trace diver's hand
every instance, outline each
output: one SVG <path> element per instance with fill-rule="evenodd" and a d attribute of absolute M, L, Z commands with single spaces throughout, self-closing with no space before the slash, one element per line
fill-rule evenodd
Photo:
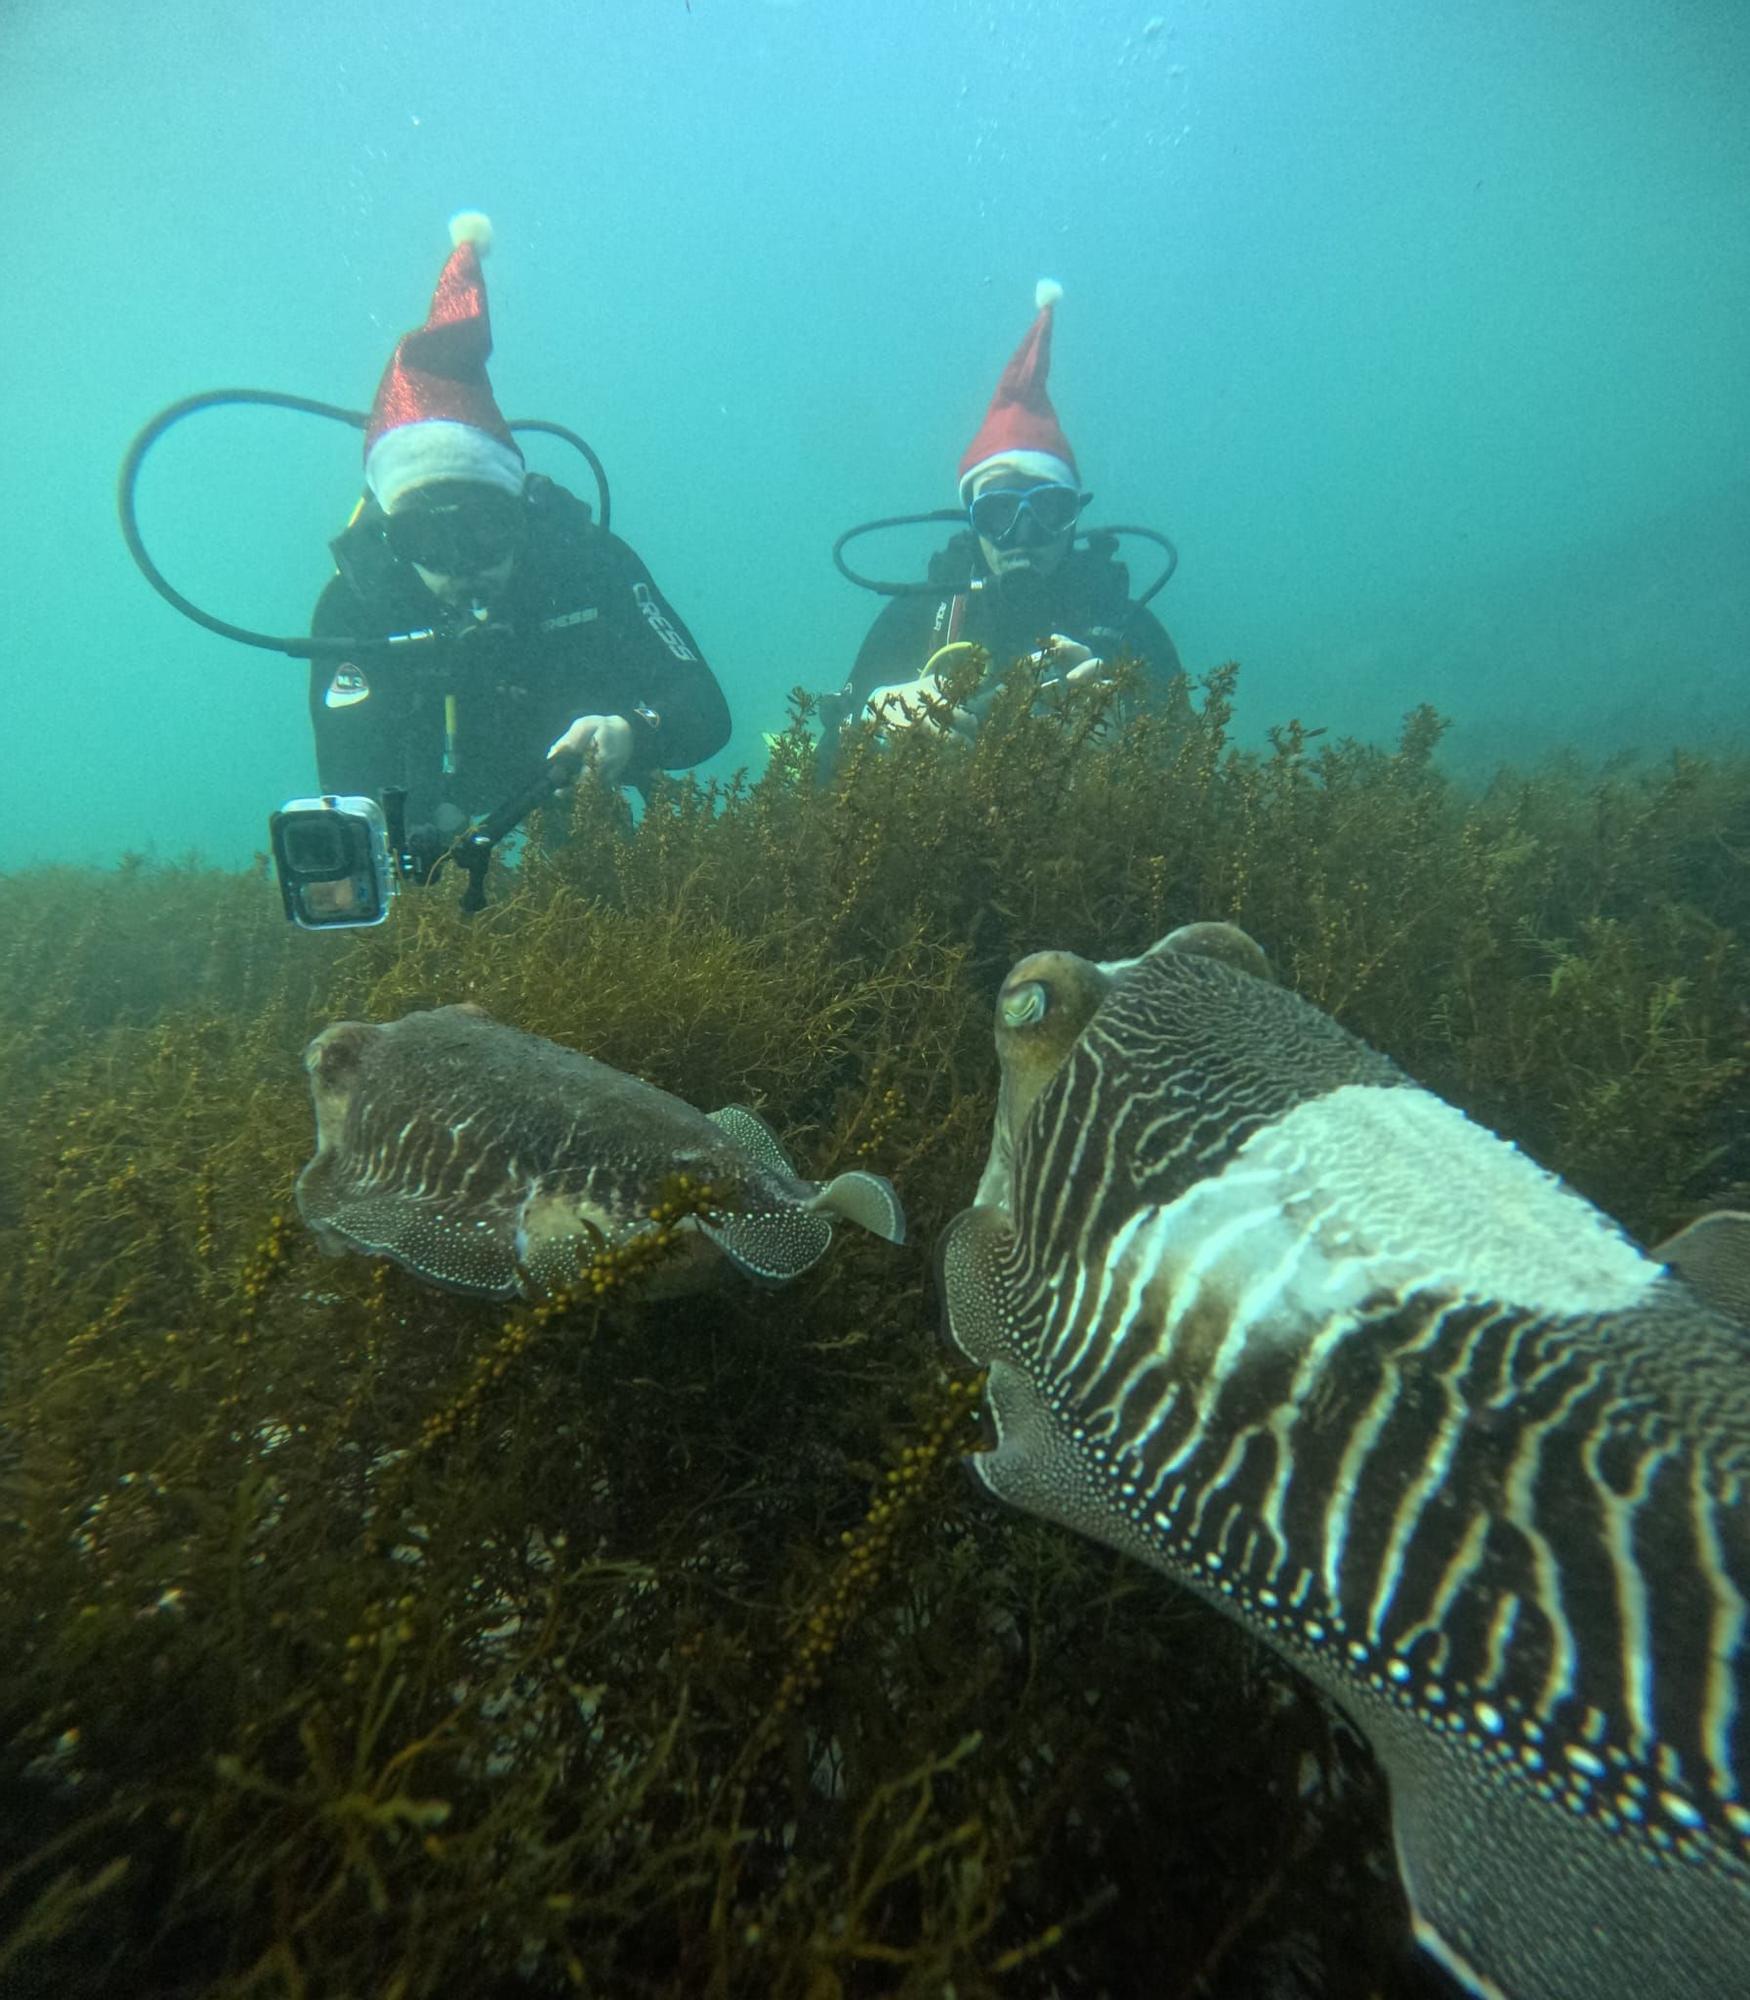
<path fill-rule="evenodd" d="M 1079 684 L 1103 676 L 1105 662 L 1086 646 L 1063 635 L 1053 633 L 1045 645 L 1030 657 L 1032 663 L 1049 672 L 1057 679 L 1070 684 Z"/>
<path fill-rule="evenodd" d="M 629 764 L 633 747 L 632 726 L 624 716 L 616 715 L 587 715 L 576 718 L 565 732 L 549 747 L 548 757 L 566 754 L 582 759 L 583 775 L 591 775 L 604 784 L 616 783 Z"/>
<path fill-rule="evenodd" d="M 1088 647 L 1061 634 L 1053 634 L 1031 659 L 1041 673 L 1040 694 L 1049 702 L 1069 686 L 1111 687 L 1114 681 L 1102 657 L 1093 654 Z M 1099 748 L 1109 747 L 1115 737 L 1117 720 L 1115 707 L 1110 706 L 1088 730 L 1084 740 Z"/>
<path fill-rule="evenodd" d="M 970 737 L 976 728 L 976 717 L 964 707 L 946 708 L 942 691 L 934 677 L 925 675 L 908 682 L 885 685 L 874 690 L 865 704 L 864 712 L 888 737 L 915 728 L 929 733 Z"/>
<path fill-rule="evenodd" d="M 889 737 L 915 727 L 929 732 L 970 738 L 977 728 L 977 717 L 961 706 L 946 711 L 939 681 L 929 672 L 907 682 L 882 685 L 870 693 L 863 711 Z"/>
<path fill-rule="evenodd" d="M 950 740 L 968 742 L 974 737 L 994 698 L 997 684 L 988 675 L 988 659 L 980 648 L 967 641 L 950 641 L 932 653 L 915 679 L 878 686 L 866 701 L 863 713 L 886 735 L 917 727 Z M 952 684 L 961 700 L 951 703 L 945 689 Z"/>

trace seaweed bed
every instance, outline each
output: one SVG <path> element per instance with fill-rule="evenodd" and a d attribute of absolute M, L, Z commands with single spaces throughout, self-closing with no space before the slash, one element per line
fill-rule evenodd
<path fill-rule="evenodd" d="M 1348 1730 L 1244 1636 L 1130 1562 L 981 1501 L 954 1461 L 976 1442 L 974 1395 L 940 1348 L 929 1246 L 977 1182 L 994 1097 L 990 1002 L 1011 960 L 1043 945 L 1117 957 L 1194 918 L 1231 918 L 1263 941 L 1284 979 L 1650 1238 L 1750 1178 L 1743 948 L 1750 912 L 1750 760 L 1685 756 L 1641 772 L 1559 767 L 1463 793 L 1436 769 L 1439 719 L 1417 710 L 1393 750 L 1278 730 L 1263 755 L 1230 746 L 1231 668 L 1097 750 L 1098 694 L 1044 715 L 1006 694 L 974 747 L 860 739 L 823 781 L 801 717 L 757 782 L 665 784 L 636 828 L 616 799 L 581 791 L 565 838 L 534 841 L 471 922 L 448 885 L 405 896 L 383 930 L 338 939 L 291 932 L 261 877 L 130 861 L 104 875 L 40 869 L 0 881 L 0 1066 L 11 1116 L 0 1162 L 0 1988 L 12 1995 L 743 1995 L 1404 1996 L 1440 1990 L 1408 1948 L 1375 1773 Z M 318 1027 L 465 998 L 711 1105 L 756 1105 L 816 1174 L 863 1162 L 895 1179 L 913 1222 L 905 1251 L 846 1232 L 817 1270 L 782 1291 L 730 1282 L 700 1302 L 639 1306 L 611 1255 L 548 1305 L 511 1311 L 426 1290 L 386 1265 L 318 1257 L 289 1200 L 313 1130 L 299 1054 Z"/>

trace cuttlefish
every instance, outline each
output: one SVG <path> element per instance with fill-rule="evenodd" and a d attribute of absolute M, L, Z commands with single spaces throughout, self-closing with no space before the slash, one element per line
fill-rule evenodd
<path fill-rule="evenodd" d="M 685 1290 L 729 1266 L 756 1278 L 782 1281 L 804 1272 L 827 1250 L 838 1217 L 894 1242 L 904 1241 L 904 1217 L 891 1185 L 875 1174 L 851 1170 L 822 1185 L 799 1178 L 776 1138 L 753 1112 L 732 1106 L 708 1115 L 651 1085 L 561 1045 L 496 1022 L 470 1003 L 418 1012 L 384 1025 L 339 1021 L 314 1038 L 305 1052 L 316 1116 L 317 1152 L 297 1178 L 296 1203 L 324 1249 L 388 1257 L 431 1284 L 486 1297 L 539 1296 L 569 1282 L 592 1253 L 647 1231 L 664 1188 L 679 1175 L 711 1191 L 710 1208 L 685 1222 L 682 1250 L 645 1282 L 645 1293 Z"/>
<path fill-rule="evenodd" d="M 1183 939 L 1106 967 L 1055 951 L 1019 961 L 998 996 L 1001 1110 L 982 1200 L 950 1225 L 939 1259 L 951 1341 L 984 1370 L 993 1446 L 970 1463 L 997 1496 L 1139 1557 L 1247 1625 L 1337 1702 L 1368 1738 L 1388 1778 L 1396 1849 L 1417 1938 L 1469 1993 L 1498 2000 L 1685 2000 L 1750 1992 L 1750 1332 L 1699 1287 L 1732 1231 L 1649 1254 L 1584 1199 L 1296 996 Z"/>

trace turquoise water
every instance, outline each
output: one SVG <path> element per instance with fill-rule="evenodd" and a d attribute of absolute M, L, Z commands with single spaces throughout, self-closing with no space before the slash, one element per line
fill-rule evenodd
<path fill-rule="evenodd" d="M 793 683 L 837 684 L 876 605 L 835 575 L 830 542 L 858 518 L 949 501 L 955 464 L 1046 274 L 1063 282 L 1052 389 L 1102 515 L 1157 524 L 1180 542 L 1182 570 L 1157 605 L 1194 671 L 1237 657 L 1248 729 L 1287 718 L 1375 735 L 1424 698 L 1455 716 L 1454 755 L 1479 761 L 1571 742 L 1588 753 L 1745 734 L 1750 622 L 1750 10 L 1730 0 L 1492 0 L 1414 11 L 1373 1 L 1119 6 L 1100 0 L 659 0 L 483 6 L 14 0 L 0 28 L 0 169 L 10 224 L 0 322 L 8 405 L 0 865 L 141 850 L 245 860 L 272 805 L 313 785 L 300 664 L 234 647 L 181 621 L 132 570 L 113 521 L 113 475 L 131 434 L 163 403 L 206 386 L 249 383 L 365 406 L 396 335 L 421 317 L 458 207 L 488 210 L 500 403 L 582 429 L 610 466 L 616 520 L 700 636 L 738 720 L 724 768 L 755 758 Z M 221 615 L 274 631 L 302 628 L 358 483 L 355 435 L 288 415 L 221 413 L 181 427 L 152 457 L 140 496 L 148 539 L 176 582 Z M 534 459 L 570 478 L 561 447 Z"/>

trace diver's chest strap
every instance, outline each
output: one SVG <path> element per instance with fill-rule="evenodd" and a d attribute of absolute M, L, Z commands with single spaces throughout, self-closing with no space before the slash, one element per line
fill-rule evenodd
<path fill-rule="evenodd" d="M 972 594 L 982 588 L 983 578 L 970 579 L 967 588 L 939 602 L 932 624 L 926 658 L 934 659 L 944 647 L 956 645 L 961 641 L 966 617 Z"/>

